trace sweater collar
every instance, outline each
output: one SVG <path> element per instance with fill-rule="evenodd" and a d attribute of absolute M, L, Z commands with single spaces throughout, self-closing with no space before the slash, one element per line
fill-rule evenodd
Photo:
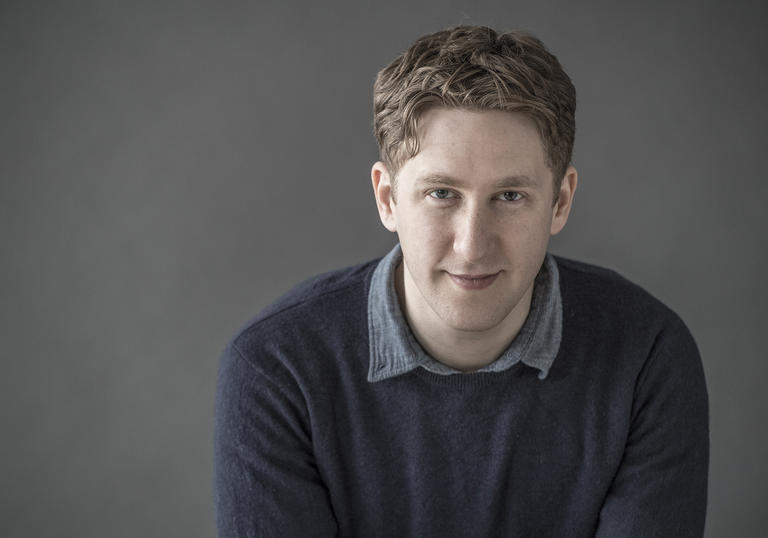
<path fill-rule="evenodd" d="M 374 382 L 401 375 L 419 367 L 440 375 L 467 374 L 441 363 L 427 354 L 416 340 L 400 308 L 395 288 L 395 271 L 403 256 L 399 243 L 379 262 L 372 276 L 368 299 L 368 322 L 370 349 L 368 381 Z M 529 366 L 538 369 L 540 379 L 545 379 L 559 349 L 562 331 L 562 306 L 557 265 L 553 256 L 548 253 L 534 283 L 534 289 L 529 313 L 518 334 L 503 354 L 493 362 L 474 372 L 499 372 L 505 370 L 520 361 Z"/>

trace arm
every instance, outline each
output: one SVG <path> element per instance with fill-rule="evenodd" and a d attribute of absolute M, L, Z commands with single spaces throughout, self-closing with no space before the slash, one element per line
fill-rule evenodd
<path fill-rule="evenodd" d="M 299 389 L 288 375 L 277 368 L 267 374 L 257 369 L 231 343 L 222 355 L 217 389 L 214 446 L 214 494 L 219 537 L 303 536 L 336 536 L 337 527 L 330 504 L 328 492 L 321 480 L 314 462 L 305 403 Z"/>
<path fill-rule="evenodd" d="M 680 320 L 661 334 L 638 378 L 635 390 L 631 424 L 623 459 L 602 507 L 596 537 L 700 537 L 703 533 L 706 512 L 709 448 L 708 399 L 701 359 L 692 337 Z"/>

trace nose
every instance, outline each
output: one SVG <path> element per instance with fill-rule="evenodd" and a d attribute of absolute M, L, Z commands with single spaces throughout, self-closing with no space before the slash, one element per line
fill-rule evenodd
<path fill-rule="evenodd" d="M 493 247 L 495 231 L 489 209 L 482 207 L 478 204 L 466 204 L 462 211 L 455 213 L 453 248 L 455 252 L 467 262 L 473 264 L 481 264 L 489 255 Z"/>

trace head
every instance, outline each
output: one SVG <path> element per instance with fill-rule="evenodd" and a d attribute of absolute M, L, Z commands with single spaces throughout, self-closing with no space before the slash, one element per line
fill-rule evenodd
<path fill-rule="evenodd" d="M 401 304 L 414 330 L 429 324 L 434 330 L 473 331 L 479 334 L 496 328 L 514 333 L 527 315 L 534 281 L 544 259 L 550 236 L 559 232 L 566 223 L 577 181 L 576 170 L 569 164 L 574 133 L 574 88 L 556 60 L 537 39 L 523 34 L 497 34 L 488 28 L 460 27 L 423 37 L 379 74 L 375 87 L 375 127 L 382 159 L 372 166 L 372 180 L 380 217 L 386 228 L 398 234 L 404 257 L 398 277 Z"/>
<path fill-rule="evenodd" d="M 498 33 L 488 27 L 478 26 L 459 26 L 421 37 L 378 74 L 374 86 L 374 131 L 380 151 L 380 159 L 386 166 L 395 186 L 398 173 L 404 162 L 419 153 L 419 122 L 426 111 L 435 106 L 471 110 L 498 110 L 519 112 L 528 116 L 535 124 L 544 147 L 547 164 L 553 175 L 553 193 L 557 193 L 561 181 L 571 160 L 575 131 L 575 88 L 555 56 L 548 52 L 541 40 L 522 32 Z"/>

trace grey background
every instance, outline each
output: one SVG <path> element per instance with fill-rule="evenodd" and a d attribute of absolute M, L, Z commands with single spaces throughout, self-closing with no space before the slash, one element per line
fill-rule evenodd
<path fill-rule="evenodd" d="M 482 23 L 501 29 L 525 28 L 541 37 L 569 71 L 578 90 L 576 162 L 581 181 L 568 227 L 552 244 L 553 252 L 618 269 L 667 303 L 685 318 L 701 348 L 710 393 L 712 446 L 707 536 L 755 536 L 767 527 L 766 354 L 763 345 L 767 315 L 765 218 L 766 182 L 766 9 L 761 2 L 551 2 L 369 2 L 278 4 L 247 2 L 0 2 L 0 359 L 0 533 L 3 537 L 212 536 L 211 465 L 214 388 L 219 352 L 238 326 L 289 287 L 312 274 L 383 255 L 395 240 L 378 222 L 368 172 L 378 153 L 371 132 L 371 85 L 376 72 L 419 35 L 456 23 Z"/>

